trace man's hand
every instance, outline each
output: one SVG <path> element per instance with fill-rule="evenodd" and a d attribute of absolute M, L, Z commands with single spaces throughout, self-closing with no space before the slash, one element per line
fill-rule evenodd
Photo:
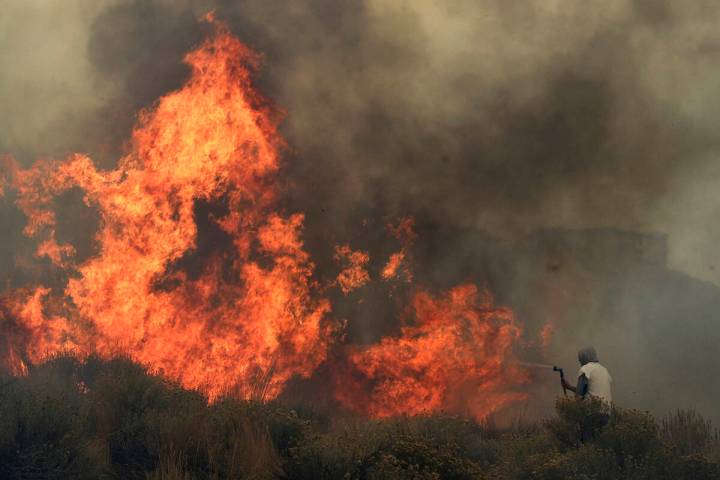
<path fill-rule="evenodd" d="M 572 392 L 576 392 L 576 387 L 567 382 L 563 377 L 561 380 L 562 387 Z"/>

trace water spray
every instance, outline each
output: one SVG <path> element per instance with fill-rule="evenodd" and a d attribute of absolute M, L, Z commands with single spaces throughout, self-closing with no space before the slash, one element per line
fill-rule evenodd
<path fill-rule="evenodd" d="M 564 395 L 567 396 L 567 390 L 565 386 L 564 375 L 563 368 L 554 365 L 519 361 L 514 363 L 530 368 L 552 369 L 555 372 L 559 372 Z"/>

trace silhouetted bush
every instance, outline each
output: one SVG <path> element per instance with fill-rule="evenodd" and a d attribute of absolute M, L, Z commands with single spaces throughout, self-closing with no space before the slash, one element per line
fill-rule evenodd
<path fill-rule="evenodd" d="M 620 467 L 624 467 L 627 461 L 642 462 L 647 457 L 660 450 L 661 444 L 658 435 L 658 428 L 653 419 L 648 413 L 635 410 L 625 410 L 617 408 L 612 408 L 608 424 L 604 427 L 597 438 L 597 445 L 614 453 L 617 462 Z"/>
<path fill-rule="evenodd" d="M 559 397 L 556 402 L 557 417 L 547 421 L 546 426 L 553 435 L 562 449 L 573 448 L 578 448 L 583 444 L 597 438 L 603 428 L 607 425 L 611 411 L 611 406 L 599 399 L 591 397 L 582 401 L 578 401 L 573 398 Z"/>
<path fill-rule="evenodd" d="M 612 453 L 608 451 L 591 444 L 585 444 L 576 449 L 550 454 L 543 457 L 536 457 L 536 460 L 542 460 L 542 463 L 535 465 L 529 477 L 538 480 L 583 480 L 587 479 L 610 480 L 621 478 L 621 472 Z"/>
<path fill-rule="evenodd" d="M 377 478 L 420 478 L 468 479 L 477 478 L 480 473 L 480 467 L 464 455 L 461 447 L 454 441 L 444 442 L 438 435 L 454 435 L 427 416 L 412 419 L 396 419 L 384 421 L 355 421 L 338 423 L 329 432 L 308 437 L 304 443 L 291 450 L 291 456 L 286 470 L 288 478 L 294 479 Z M 451 425 L 459 425 L 450 416 Z"/>
<path fill-rule="evenodd" d="M 521 428 L 498 429 L 491 419 L 481 423 L 455 415 L 440 414 L 379 420 L 368 420 L 330 412 L 310 416 L 311 408 L 296 411 L 273 401 L 265 404 L 224 398 L 209 405 L 201 393 L 185 390 L 125 358 L 105 359 L 91 357 L 82 362 L 66 355 L 31 368 L 26 377 L 0 376 L 0 479 L 127 479 L 178 480 L 254 479 L 319 480 L 327 479 L 368 480 L 392 479 L 567 480 L 605 479 L 634 480 L 720 480 L 718 465 L 718 436 L 711 424 L 693 412 L 677 412 L 658 423 L 648 413 L 618 408 L 596 400 L 559 399 L 556 416 L 536 427 L 524 421 Z"/>
<path fill-rule="evenodd" d="M 79 362 L 69 357 L 59 357 L 35 368 L 28 377 L 4 380 L 0 394 L 0 478 L 15 479 L 64 479 L 68 478 L 87 479 L 106 478 L 110 470 L 104 447 L 88 434 L 87 401 L 77 387 Z"/>

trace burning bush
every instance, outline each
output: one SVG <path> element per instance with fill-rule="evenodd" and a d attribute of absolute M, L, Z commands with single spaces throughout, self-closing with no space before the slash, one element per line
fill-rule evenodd
<path fill-rule="evenodd" d="M 505 403 L 524 398 L 523 393 L 513 393 L 510 388 L 524 381 L 526 377 L 518 368 L 507 362 L 511 348 L 520 334 L 520 329 L 515 323 L 512 313 L 507 309 L 495 307 L 489 294 L 480 295 L 475 285 L 462 285 L 437 298 L 423 291 L 415 295 L 406 325 L 402 329 L 400 336 L 383 338 L 379 344 L 353 349 L 349 357 L 350 372 L 339 379 L 343 387 L 338 389 L 338 399 L 349 408 L 378 417 L 427 413 L 445 408 L 457 412 L 464 412 L 481 419 Z"/>

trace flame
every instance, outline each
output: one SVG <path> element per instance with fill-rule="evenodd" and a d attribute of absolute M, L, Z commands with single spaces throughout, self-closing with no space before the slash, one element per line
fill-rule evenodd
<path fill-rule="evenodd" d="M 41 162 L 28 170 L 15 170 L 13 183 L 19 194 L 18 205 L 29 218 L 24 233 L 29 236 L 45 235 L 37 254 L 49 256 L 56 265 L 74 270 L 64 292 L 73 306 L 66 317 L 49 317 L 43 311 L 43 301 L 51 292 L 41 287 L 30 295 L 17 295 L 15 314 L 32 333 L 31 360 L 65 349 L 108 354 L 121 350 L 191 388 L 201 388 L 212 398 L 229 391 L 244 397 L 274 398 L 292 375 L 310 375 L 325 358 L 333 328 L 327 317 L 330 302 L 312 295 L 311 275 L 314 267 L 301 241 L 303 215 L 284 217 L 272 209 L 277 193 L 272 180 L 279 167 L 278 148 L 282 146 L 271 112 L 251 86 L 250 74 L 259 65 L 259 57 L 231 35 L 225 26 L 215 22 L 215 33 L 185 58 L 193 72 L 184 87 L 161 98 L 153 109 L 142 113 L 132 136 L 131 149 L 114 171 L 98 171 L 89 158 L 77 154 L 65 162 Z M 102 225 L 96 235 L 100 254 L 79 265 L 68 265 L 73 249 L 55 242 L 55 216 L 51 203 L 59 193 L 75 186 L 83 190 L 86 203 L 99 211 Z M 197 230 L 194 208 L 197 201 L 226 202 L 229 213 L 215 220 L 220 230 L 231 236 L 235 251 L 226 259 L 210 259 L 197 279 L 182 273 L 171 273 L 173 264 L 196 249 Z"/>
<path fill-rule="evenodd" d="M 387 228 L 390 233 L 401 243 L 401 250 L 392 254 L 381 272 L 381 277 L 386 281 L 398 277 L 402 271 L 408 283 L 412 281 L 412 272 L 408 265 L 408 253 L 418 235 L 414 232 L 415 222 L 412 217 L 405 217 L 398 220 L 397 224 L 388 223 Z M 400 269 L 404 264 L 404 269 Z"/>
<path fill-rule="evenodd" d="M 552 337 L 555 332 L 555 328 L 553 323 L 547 322 L 543 327 L 540 332 L 540 345 L 544 348 L 548 347 L 551 343 Z"/>
<path fill-rule="evenodd" d="M 72 245 L 64 244 L 58 244 L 54 237 L 54 233 L 51 233 L 50 237 L 42 242 L 38 247 L 36 252 L 36 256 L 49 258 L 52 263 L 58 267 L 65 268 L 69 266 L 67 260 L 76 254 L 75 249 Z"/>
<path fill-rule="evenodd" d="M 415 229 L 415 220 L 411 217 L 403 217 L 398 220 L 397 224 L 388 223 L 387 227 L 388 231 L 405 246 L 410 246 L 416 240 L 417 236 Z"/>
<path fill-rule="evenodd" d="M 337 276 L 336 281 L 345 295 L 356 289 L 361 287 L 370 281 L 370 277 L 365 267 L 370 260 L 369 253 L 362 251 L 353 251 L 349 245 L 335 246 L 335 260 L 344 264 L 345 266 Z"/>
<path fill-rule="evenodd" d="M 293 376 L 309 377 L 327 358 L 332 343 L 341 337 L 340 324 L 330 317 L 331 304 L 314 278 L 315 266 L 303 243 L 303 214 L 285 214 L 277 209 L 279 157 L 284 144 L 277 131 L 279 116 L 252 87 L 251 74 L 259 67 L 260 57 L 231 35 L 225 26 L 208 15 L 215 32 L 184 58 L 192 73 L 182 88 L 163 97 L 152 108 L 140 114 L 125 155 L 113 170 L 99 170 L 88 156 L 76 154 L 64 161 L 41 161 L 24 170 L 9 158 L 1 158 L 0 195 L 13 188 L 17 205 L 28 219 L 24 234 L 39 241 L 35 256 L 48 258 L 64 279 L 63 284 L 11 290 L 0 296 L 0 325 L 6 344 L 0 352 L 14 374 L 24 374 L 28 365 L 60 352 L 111 356 L 121 352 L 190 388 L 203 390 L 211 401 L 226 394 L 262 400 L 276 398 Z M 398 337 L 384 338 L 376 345 L 348 348 L 348 374 L 338 386 L 336 396 L 346 407 L 378 417 L 443 409 L 468 412 L 479 418 L 523 395 L 512 390 L 526 378 L 507 362 L 521 331 L 509 310 L 493 306 L 489 295 L 482 295 L 469 283 L 435 296 L 421 291 L 412 298 L 409 320 Z M 100 220 L 94 257 L 79 260 L 74 247 L 59 241 L 56 210 L 57 197 L 70 189 L 82 191 L 84 205 L 97 211 Z M 335 248 L 335 258 L 343 267 L 335 282 L 345 294 L 368 283 L 369 254 L 343 245 Z M 411 282 L 410 249 L 416 238 L 413 219 L 405 217 L 387 228 L 402 246 L 380 273 L 385 280 L 402 275 Z M 201 252 L 197 218 L 199 204 L 220 206 L 209 219 L 216 234 L 227 239 L 228 250 Z"/>
<path fill-rule="evenodd" d="M 389 259 L 387 263 L 382 270 L 381 275 L 384 280 L 390 280 L 398 275 L 398 271 L 400 267 L 405 259 L 405 251 L 401 251 L 392 254 Z"/>
<path fill-rule="evenodd" d="M 479 297 L 478 288 L 471 284 L 456 286 L 445 294 L 435 297 L 426 292 L 417 293 L 412 301 L 411 324 L 403 327 L 400 336 L 383 338 L 378 344 L 353 350 L 349 355 L 350 373 L 341 377 L 336 396 L 341 403 L 350 408 L 377 417 L 385 417 L 403 414 L 420 414 L 444 409 L 467 413 L 481 419 L 509 402 L 524 398 L 524 394 L 512 392 L 511 388 L 527 381 L 526 374 L 509 362 L 511 348 L 522 332 L 508 309 L 494 307 L 489 293 Z"/>

